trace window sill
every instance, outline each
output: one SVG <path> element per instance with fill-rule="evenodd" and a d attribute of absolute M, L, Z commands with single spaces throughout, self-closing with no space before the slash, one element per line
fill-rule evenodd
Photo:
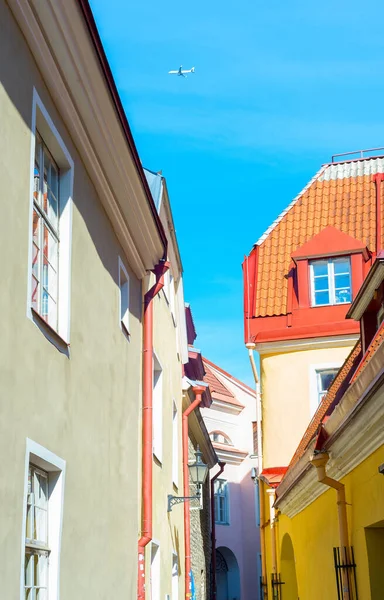
<path fill-rule="evenodd" d="M 341 302 L 333 304 L 321 304 L 311 305 L 310 309 L 311 308 L 318 308 L 331 307 L 344 306 L 350 304 L 352 304 L 352 301 L 348 301 L 350 302 Z"/>
<path fill-rule="evenodd" d="M 224 526 L 230 526 L 230 523 L 226 522 L 219 522 L 215 521 L 215 525 Z"/>
<path fill-rule="evenodd" d="M 58 350 L 64 354 L 69 358 L 69 350 L 70 344 L 63 339 L 54 328 L 47 323 L 43 318 L 34 308 L 30 307 L 31 313 L 31 319 L 40 330 L 45 336 Z"/>

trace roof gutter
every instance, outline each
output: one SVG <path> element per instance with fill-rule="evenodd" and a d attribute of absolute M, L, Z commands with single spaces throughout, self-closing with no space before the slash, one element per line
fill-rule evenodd
<path fill-rule="evenodd" d="M 164 248 L 164 261 L 167 257 L 167 240 L 165 232 L 156 209 L 141 163 L 128 121 L 119 95 L 108 60 L 106 56 L 91 8 L 88 0 L 78 0 L 78 4 L 81 9 L 90 34 L 91 38 L 111 95 L 119 119 L 129 147 L 141 182 L 154 220 L 156 224 L 161 241 Z"/>

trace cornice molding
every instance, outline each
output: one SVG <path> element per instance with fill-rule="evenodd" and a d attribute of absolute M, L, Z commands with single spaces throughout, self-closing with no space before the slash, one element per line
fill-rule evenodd
<path fill-rule="evenodd" d="M 262 356 L 268 354 L 282 352 L 292 352 L 300 350 L 309 350 L 316 349 L 342 347 L 348 345 L 353 346 L 355 342 L 359 339 L 359 335 L 355 334 L 345 334 L 347 335 L 330 336 L 314 338 L 290 340 L 271 342 L 259 343 L 255 343 L 254 349 Z"/>
<path fill-rule="evenodd" d="M 340 480 L 353 470 L 374 452 L 384 444 L 384 386 L 381 386 L 365 404 L 341 433 L 330 447 L 330 460 L 327 467 L 327 473 L 330 477 Z M 313 443 L 298 464 L 298 468 L 292 474 L 292 478 L 296 479 L 297 483 L 292 485 L 277 502 L 279 510 L 291 518 L 303 510 L 329 488 L 318 482 L 315 469 L 309 465 L 309 457 L 312 453 Z"/>
<path fill-rule="evenodd" d="M 21 30 L 65 125 L 89 174 L 118 238 L 137 277 L 142 278 L 148 269 L 152 268 L 163 255 L 163 247 L 129 148 L 117 116 L 81 12 L 74 0 L 47 0 L 43 3 L 23 0 L 9 0 L 8 3 Z"/>

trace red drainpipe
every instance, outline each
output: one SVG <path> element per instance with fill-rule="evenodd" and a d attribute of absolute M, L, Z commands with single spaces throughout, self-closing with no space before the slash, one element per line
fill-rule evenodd
<path fill-rule="evenodd" d="M 156 277 L 156 282 L 144 297 L 143 342 L 143 404 L 142 427 L 142 528 L 141 537 L 138 543 L 138 588 L 137 595 L 139 600 L 145 600 L 145 547 L 152 539 L 152 490 L 153 442 L 152 438 L 153 374 L 153 307 L 152 300 L 164 286 L 164 275 L 169 268 L 169 262 L 161 261 L 153 271 Z"/>
<path fill-rule="evenodd" d="M 225 462 L 219 462 L 219 470 L 212 478 L 210 483 L 211 489 L 210 488 L 211 498 L 211 565 L 212 571 L 211 575 L 212 587 L 212 600 L 216 600 L 216 545 L 215 522 L 215 514 L 214 507 L 215 509 L 214 494 L 214 483 L 217 478 L 222 474 L 226 464 Z"/>
<path fill-rule="evenodd" d="M 190 496 L 189 489 L 188 451 L 188 415 L 202 402 L 202 395 L 206 388 L 202 386 L 196 386 L 192 388 L 196 398 L 183 413 L 182 418 L 182 434 L 183 456 L 183 493 L 185 497 Z M 185 548 L 185 599 L 190 600 L 191 596 L 190 589 L 191 554 L 190 543 L 190 511 L 189 500 L 184 503 L 184 526 Z"/>
<path fill-rule="evenodd" d="M 381 210 L 381 183 L 384 179 L 384 173 L 378 173 L 373 176 L 373 180 L 376 185 L 376 255 L 381 249 L 381 217 L 382 219 Z"/>

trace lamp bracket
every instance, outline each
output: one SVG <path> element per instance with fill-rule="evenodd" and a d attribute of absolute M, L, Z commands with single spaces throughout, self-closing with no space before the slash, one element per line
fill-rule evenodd
<path fill-rule="evenodd" d="M 177 504 L 192 500 L 200 500 L 201 495 L 198 491 L 197 495 L 193 496 L 184 497 L 178 496 L 168 495 L 168 507 L 167 511 L 169 512 L 171 511 L 173 506 Z"/>

